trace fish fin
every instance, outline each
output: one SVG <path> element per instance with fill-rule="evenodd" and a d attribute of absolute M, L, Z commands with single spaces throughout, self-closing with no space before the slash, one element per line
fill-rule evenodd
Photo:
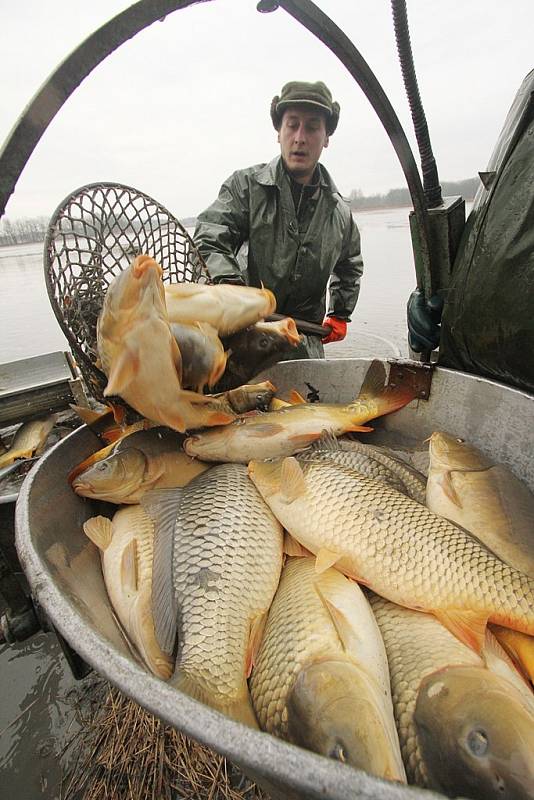
<path fill-rule="evenodd" d="M 169 683 L 180 691 L 233 719 L 256 729 L 259 727 L 252 705 L 249 693 L 244 680 L 245 689 L 237 699 L 230 699 L 225 696 L 216 694 L 203 687 L 191 676 L 177 668 Z"/>
<path fill-rule="evenodd" d="M 318 575 L 335 565 L 342 555 L 326 548 L 320 548 L 316 555 L 315 567 L 315 571 Z"/>
<path fill-rule="evenodd" d="M 383 362 L 375 359 L 371 363 L 364 377 L 359 393 L 356 398 L 356 401 L 359 401 L 370 398 L 374 398 L 386 389 L 386 371 Z"/>
<path fill-rule="evenodd" d="M 288 402 L 276 397 L 273 397 L 270 402 L 269 407 L 269 411 L 277 411 L 283 408 L 288 408 L 291 404 Z"/>
<path fill-rule="evenodd" d="M 138 566 L 137 541 L 134 537 L 124 549 L 121 558 L 120 573 L 122 583 L 126 590 L 133 593 L 137 592 L 138 588 Z"/>
<path fill-rule="evenodd" d="M 315 577 L 314 582 L 314 586 L 325 608 L 328 612 L 331 618 L 342 645 L 345 651 L 349 651 L 354 650 L 358 642 L 359 638 L 353 626 L 348 619 L 344 610 L 340 608 L 336 602 L 336 593 L 332 591 L 330 581 L 326 580 L 323 574 Z"/>
<path fill-rule="evenodd" d="M 283 460 L 280 479 L 282 496 L 286 502 L 290 503 L 294 501 L 299 497 L 305 495 L 307 490 L 305 477 L 301 467 L 297 460 L 292 457 L 288 457 Z"/>
<path fill-rule="evenodd" d="M 120 395 L 132 381 L 139 370 L 140 362 L 138 351 L 133 351 L 131 347 L 124 346 L 123 350 L 117 358 L 113 362 L 111 366 L 107 385 L 104 391 L 104 396 L 115 395 Z"/>
<path fill-rule="evenodd" d="M 371 432 L 374 430 L 373 428 L 368 426 L 355 425 L 351 425 L 347 427 L 344 429 L 348 432 L 365 432 L 363 433 Z"/>
<path fill-rule="evenodd" d="M 416 396 L 416 392 L 412 387 L 401 385 L 387 385 L 385 368 L 382 362 L 374 359 L 367 372 L 355 402 L 359 403 L 363 402 L 374 401 L 376 405 L 376 412 L 372 415 L 375 417 L 390 413 L 399 409 L 411 402 Z"/>
<path fill-rule="evenodd" d="M 314 433 L 296 434 L 288 437 L 289 441 L 291 441 L 295 446 L 299 446 L 304 448 L 308 446 L 312 443 L 317 440 L 321 437 L 321 432 L 316 432 Z"/>
<path fill-rule="evenodd" d="M 246 663 L 245 672 L 247 680 L 250 676 L 253 668 L 256 664 L 257 657 L 263 637 L 268 615 L 268 610 L 254 617 L 251 624 L 249 639 L 246 655 Z"/>
<path fill-rule="evenodd" d="M 96 411 L 90 408 L 81 406 L 74 404 L 69 404 L 69 406 L 80 418 L 84 423 L 90 425 L 103 418 L 111 414 L 111 409 L 107 408 L 103 411 Z"/>
<path fill-rule="evenodd" d="M 83 527 L 84 532 L 93 543 L 103 552 L 110 544 L 112 539 L 113 529 L 111 520 L 103 516 L 96 516 L 84 522 Z"/>
<path fill-rule="evenodd" d="M 174 667 L 173 661 L 169 655 L 164 653 L 158 645 L 157 641 L 147 637 L 147 622 L 148 628 L 152 627 L 151 622 L 151 613 L 146 613 L 142 615 L 138 612 L 130 615 L 130 624 L 132 628 L 132 638 L 137 644 L 137 651 L 146 667 L 158 677 L 167 680 L 171 677 Z"/>
<path fill-rule="evenodd" d="M 311 450 L 332 451 L 332 452 L 341 451 L 341 447 L 336 436 L 335 435 L 332 430 L 323 429 L 320 438 L 313 443 L 310 448 Z"/>
<path fill-rule="evenodd" d="M 462 502 L 455 490 L 452 481 L 452 476 L 450 471 L 447 471 L 438 477 L 437 482 L 440 487 L 448 499 L 459 508 L 462 508 Z"/>
<path fill-rule="evenodd" d="M 118 425 L 123 426 L 126 418 L 126 409 L 121 405 L 117 403 L 110 402 L 109 405 L 113 413 L 114 420 Z"/>
<path fill-rule="evenodd" d="M 500 648 L 504 650 L 515 666 L 520 670 L 521 674 L 526 676 L 533 685 L 534 683 L 534 637 L 517 631 L 499 626 L 489 625 L 490 629 Z"/>
<path fill-rule="evenodd" d="M 259 438 L 264 437 L 273 436 L 279 433 L 284 432 L 285 428 L 281 425 L 277 423 L 268 423 L 259 423 L 251 427 L 249 431 L 247 431 L 248 435 Z"/>
<path fill-rule="evenodd" d="M 285 531 L 284 536 L 283 551 L 286 555 L 294 557 L 306 557 L 313 556 L 313 554 L 297 541 L 289 532 Z"/>
<path fill-rule="evenodd" d="M 488 615 L 484 613 L 462 609 L 457 609 L 437 610 L 431 609 L 431 613 L 454 635 L 461 641 L 476 652 L 477 654 L 481 655 L 485 641 L 485 632 L 488 619 Z"/>
<path fill-rule="evenodd" d="M 215 411 L 209 414 L 205 423 L 210 426 L 227 425 L 236 421 L 236 415 L 231 415 L 225 412 L 221 411 Z"/>
<path fill-rule="evenodd" d="M 300 404 L 304 404 L 307 402 L 298 391 L 294 389 L 292 389 L 289 394 L 289 402 L 293 405 Z"/>
<path fill-rule="evenodd" d="M 141 497 L 142 506 L 154 522 L 154 529 L 152 591 L 152 606 L 156 638 L 162 650 L 168 654 L 173 653 L 177 627 L 177 612 L 173 580 L 173 562 L 174 536 L 177 516 L 183 493 L 181 488 L 151 490 Z"/>

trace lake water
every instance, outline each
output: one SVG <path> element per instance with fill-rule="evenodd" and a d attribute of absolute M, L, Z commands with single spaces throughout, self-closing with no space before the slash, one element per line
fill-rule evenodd
<path fill-rule="evenodd" d="M 408 219 L 409 208 L 402 208 L 361 212 L 355 215 L 361 235 L 365 271 L 359 300 L 346 342 L 327 346 L 327 356 L 334 357 L 353 355 L 355 347 L 359 354 L 394 355 L 407 354 L 405 312 L 407 299 L 415 284 L 415 277 Z M 50 305 L 44 280 L 42 243 L 0 248 L 0 273 L 2 290 L 0 294 L 0 364 L 57 350 L 69 348 Z"/>
<path fill-rule="evenodd" d="M 52 633 L 35 637 L 15 647 L 0 647 L 0 669 L 3 701 L 0 705 L 0 795 L 31 800 L 37 796 L 50 800 L 58 798 L 60 773 L 58 757 L 74 722 L 73 713 L 67 701 L 75 685 Z M 360 355 L 394 356 L 407 354 L 405 312 L 407 299 L 415 283 L 408 219 L 409 208 L 361 212 L 355 216 L 361 233 L 365 269 L 359 300 L 346 341 L 326 346 L 327 358 Z M 43 244 L 0 248 L 0 273 L 2 290 L 0 294 L 0 363 L 69 348 L 49 303 L 43 272 Z"/>

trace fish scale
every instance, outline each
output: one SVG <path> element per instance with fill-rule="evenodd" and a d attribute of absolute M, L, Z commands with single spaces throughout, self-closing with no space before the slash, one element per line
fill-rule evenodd
<path fill-rule="evenodd" d="M 504 564 L 477 540 L 466 532 L 434 514 L 425 507 L 376 480 L 355 475 L 353 471 L 328 463 L 307 463 L 297 457 L 273 462 L 250 462 L 249 474 L 282 524 L 301 545 L 316 554 L 326 550 L 338 569 L 372 588 L 378 593 L 399 604 L 434 613 L 458 635 L 473 646 L 479 647 L 483 633 L 476 624 L 487 619 L 529 634 L 534 634 L 534 580 Z"/>
<path fill-rule="evenodd" d="M 246 662 L 253 619 L 267 612 L 278 583 L 282 560 L 282 529 L 247 476 L 246 468 L 238 465 L 221 465 L 198 477 L 183 490 L 176 523 L 173 556 L 173 583 L 178 612 L 177 628 L 178 648 L 174 684 L 225 711 L 238 702 L 249 703 L 246 679 Z"/>

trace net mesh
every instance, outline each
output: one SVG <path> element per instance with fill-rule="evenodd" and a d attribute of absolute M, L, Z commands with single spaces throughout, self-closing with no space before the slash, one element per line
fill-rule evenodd
<path fill-rule="evenodd" d="M 45 241 L 44 266 L 47 289 L 52 307 L 90 391 L 101 402 L 107 378 L 97 367 L 96 324 L 106 291 L 112 280 L 140 254 L 152 256 L 162 267 L 164 282 L 210 282 L 204 263 L 187 231 L 170 212 L 159 203 L 137 189 L 116 183 L 95 183 L 81 187 L 72 193 L 60 204 L 50 221 Z"/>

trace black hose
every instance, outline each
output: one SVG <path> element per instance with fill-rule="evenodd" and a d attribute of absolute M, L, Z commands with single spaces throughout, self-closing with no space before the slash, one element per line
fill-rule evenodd
<path fill-rule="evenodd" d="M 418 87 L 412 53 L 405 0 L 392 0 L 391 2 L 397 48 L 406 92 L 410 108 L 420 155 L 424 190 L 427 208 L 435 208 L 443 203 L 436 162 L 433 155 L 427 123 Z"/>

